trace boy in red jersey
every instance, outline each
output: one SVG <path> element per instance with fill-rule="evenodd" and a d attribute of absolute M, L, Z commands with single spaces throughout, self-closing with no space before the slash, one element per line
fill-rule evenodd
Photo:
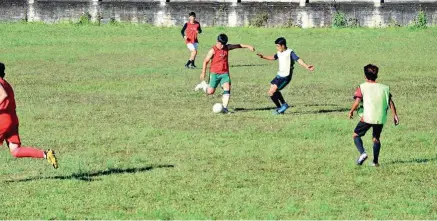
<path fill-rule="evenodd" d="M 54 151 L 50 150 L 44 151 L 30 147 L 25 147 L 21 146 L 20 138 L 18 131 L 19 123 L 18 118 L 16 112 L 16 105 L 14 96 L 14 92 L 12 86 L 4 79 L 5 73 L 5 65 L 2 63 L 0 63 L 0 141 L 2 144 L 5 139 L 10 152 L 14 157 L 19 158 L 25 157 L 38 158 L 43 158 L 47 159 L 50 164 L 55 168 L 59 167 L 58 166 Z"/>
<path fill-rule="evenodd" d="M 197 86 L 195 90 L 203 89 L 208 95 L 214 94 L 217 87 L 220 84 L 223 89 L 223 112 L 228 113 L 227 107 L 230 99 L 231 81 L 229 73 L 228 54 L 230 50 L 242 48 L 247 48 L 253 52 L 255 49 L 253 46 L 240 44 L 227 44 L 229 38 L 224 34 L 220 34 L 217 39 L 217 43 L 210 49 L 207 55 L 204 60 L 203 65 L 202 72 L 200 76 L 201 83 Z M 211 60 L 210 72 L 210 76 L 209 85 L 204 81 L 206 75 L 206 71 L 208 64 Z"/>
<path fill-rule="evenodd" d="M 197 54 L 198 42 L 198 34 L 202 32 L 200 25 L 200 23 L 195 20 L 197 15 L 193 12 L 189 12 L 189 22 L 185 23 L 181 31 L 181 33 L 189 50 L 191 51 L 191 55 L 189 60 L 188 61 L 185 66 L 187 68 L 196 68 L 195 63 L 195 59 Z"/>

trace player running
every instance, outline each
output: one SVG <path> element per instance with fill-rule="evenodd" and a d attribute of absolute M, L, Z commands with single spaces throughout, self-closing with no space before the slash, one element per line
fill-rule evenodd
<path fill-rule="evenodd" d="M 356 90 L 354 96 L 355 101 L 353 104 L 349 113 L 349 118 L 352 119 L 355 110 L 358 109 L 358 114 L 361 118 L 354 131 L 353 138 L 360 155 L 356 162 L 358 165 L 362 165 L 368 157 L 363 145 L 362 138 L 370 128 L 373 128 L 373 152 L 374 158 L 371 166 L 379 166 L 379 162 L 378 159 L 381 146 L 380 137 L 383 127 L 387 119 L 387 111 L 390 107 L 393 116 L 395 125 L 399 125 L 399 120 L 394 102 L 393 102 L 391 94 L 388 86 L 376 82 L 378 71 L 379 70 L 377 66 L 371 64 L 364 66 L 364 71 L 366 82 L 362 83 Z"/>
<path fill-rule="evenodd" d="M 231 80 L 229 72 L 228 53 L 232 50 L 242 48 L 248 48 L 251 52 L 255 51 L 255 48 L 253 46 L 240 44 L 227 44 L 228 38 L 226 34 L 220 34 L 217 38 L 217 42 L 209 51 L 203 62 L 202 72 L 200 76 L 201 83 L 196 86 L 195 90 L 203 89 L 209 96 L 215 93 L 215 91 L 219 84 L 223 89 L 223 96 L 222 100 L 224 109 L 223 110 L 224 113 L 229 113 L 227 107 L 230 99 L 231 89 Z M 205 81 L 206 74 L 206 70 L 210 61 L 211 61 L 209 81 L 209 86 Z"/>
<path fill-rule="evenodd" d="M 185 23 L 181 31 L 181 33 L 184 39 L 187 46 L 191 53 L 190 59 L 187 62 L 185 66 L 187 68 L 196 68 L 195 61 L 197 53 L 198 45 L 198 34 L 202 33 L 202 30 L 199 22 L 195 20 L 197 15 L 193 12 L 189 12 L 189 22 Z"/>
<path fill-rule="evenodd" d="M 280 91 L 286 87 L 290 82 L 292 78 L 294 67 L 295 62 L 297 62 L 306 69 L 310 71 L 314 71 L 314 66 L 306 64 L 302 59 L 298 57 L 292 49 L 287 48 L 286 39 L 282 37 L 275 40 L 277 52 L 274 56 L 265 56 L 259 53 L 257 54 L 260 58 L 268 60 L 279 60 L 279 69 L 275 78 L 271 81 L 271 85 L 268 93 L 273 102 L 277 107 L 273 114 L 282 114 L 290 107 L 285 101 Z"/>
<path fill-rule="evenodd" d="M 43 158 L 47 159 L 50 164 L 56 169 L 58 166 L 57 160 L 54 151 L 50 149 L 46 151 L 41 150 L 31 147 L 25 147 L 21 146 L 20 138 L 18 133 L 19 123 L 18 118 L 16 112 L 16 105 L 14 96 L 14 92 L 12 86 L 4 79 L 5 75 L 5 65 L 2 63 L 0 63 L 0 141 L 2 144 L 5 139 L 10 151 L 13 157 L 20 158 L 24 157 L 39 158 Z"/>

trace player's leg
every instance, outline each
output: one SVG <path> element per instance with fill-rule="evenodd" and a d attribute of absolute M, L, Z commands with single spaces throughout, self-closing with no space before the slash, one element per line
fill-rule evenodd
<path fill-rule="evenodd" d="M 231 94 L 231 80 L 229 74 L 222 74 L 220 82 L 222 86 L 223 90 L 223 95 L 222 100 L 224 109 L 224 113 L 228 113 L 229 112 L 227 109 L 229 102 Z"/>
<path fill-rule="evenodd" d="M 54 151 L 51 150 L 45 151 L 32 147 L 27 147 L 21 146 L 21 143 L 18 131 L 18 124 L 17 126 L 13 126 L 9 132 L 7 134 L 5 138 L 11 154 L 13 156 L 16 158 L 23 158 L 27 157 L 34 158 L 46 158 L 53 167 L 56 168 L 58 167 L 57 162 L 57 160 L 55 156 Z"/>
<path fill-rule="evenodd" d="M 380 137 L 383 127 L 383 125 L 377 124 L 378 125 L 373 125 L 373 152 L 374 158 L 372 164 L 374 166 L 379 166 L 379 155 L 381 146 Z"/>
<path fill-rule="evenodd" d="M 360 121 L 357 125 L 354 131 L 353 137 L 355 145 L 360 154 L 359 158 L 355 161 L 358 165 L 362 165 L 364 162 L 368 157 L 368 156 L 363 145 L 363 143 L 361 137 L 365 135 L 368 130 L 370 129 L 371 125 Z"/>
<path fill-rule="evenodd" d="M 276 92 L 277 90 L 277 85 L 275 84 L 271 84 L 270 88 L 268 92 L 268 94 L 275 105 L 277 109 L 275 111 L 277 112 L 281 106 L 279 99 L 277 96 Z"/>
<path fill-rule="evenodd" d="M 198 51 L 197 52 L 198 47 L 198 43 L 194 43 L 193 46 L 193 48 L 195 49 L 191 50 L 191 54 L 190 58 L 191 62 L 191 68 L 196 68 L 195 61 Z"/>
<path fill-rule="evenodd" d="M 210 73 L 209 85 L 203 85 L 204 87 L 204 92 L 205 90 L 207 94 L 210 95 L 214 94 L 216 89 L 220 83 L 220 79 L 218 74 L 214 73 Z"/>
<path fill-rule="evenodd" d="M 283 114 L 289 107 L 288 103 L 287 103 L 283 97 L 281 92 L 280 91 L 286 87 L 289 83 L 291 79 L 291 77 L 280 77 L 277 86 L 278 84 L 278 88 L 276 92 L 275 91 L 276 96 L 281 103 L 281 106 L 279 110 L 278 109 L 278 113 Z"/>
<path fill-rule="evenodd" d="M 193 51 L 196 50 L 194 44 L 190 43 L 187 43 L 187 48 L 189 49 L 190 53 L 191 53 L 190 58 L 187 62 L 185 66 L 186 68 L 190 68 L 191 62 L 192 64 Z"/>

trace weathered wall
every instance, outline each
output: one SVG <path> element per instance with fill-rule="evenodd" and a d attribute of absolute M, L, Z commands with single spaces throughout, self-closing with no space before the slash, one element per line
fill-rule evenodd
<path fill-rule="evenodd" d="M 331 25 L 332 15 L 337 10 L 345 12 L 348 18 L 356 19 L 361 26 L 374 27 L 384 26 L 395 22 L 401 25 L 406 25 L 412 22 L 417 15 L 418 11 L 422 9 L 427 15 L 428 23 L 433 25 L 437 24 L 437 0 L 408 1 L 404 0 L 371 0 L 367 1 L 327 0 L 269 0 L 265 1 L 257 0 L 227 0 L 218 2 L 206 0 L 200 1 L 166 0 L 159 1 L 137 0 L 104 0 L 100 1 L 96 0 L 0 0 L 0 21 L 17 21 L 24 19 L 31 21 L 42 21 L 50 23 L 70 20 L 77 21 L 83 12 L 89 12 L 95 20 L 99 15 L 103 17 L 102 22 L 108 22 L 111 18 L 120 21 L 140 23 L 147 23 L 160 26 L 182 25 L 187 19 L 187 14 L 191 11 L 195 11 L 198 15 L 198 20 L 205 26 L 245 26 L 261 15 L 267 13 L 269 18 L 267 24 L 269 26 L 281 26 L 287 24 L 292 24 L 304 27 L 322 27 Z"/>

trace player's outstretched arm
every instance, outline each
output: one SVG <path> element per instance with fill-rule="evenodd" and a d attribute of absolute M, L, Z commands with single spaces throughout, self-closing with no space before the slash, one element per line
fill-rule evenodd
<path fill-rule="evenodd" d="M 202 72 L 200 76 L 200 80 L 203 81 L 204 81 L 206 74 L 206 70 L 209 62 L 212 58 L 214 55 L 214 49 L 210 49 L 203 62 L 202 68 Z"/>
<path fill-rule="evenodd" d="M 392 99 L 390 99 L 390 103 L 389 103 L 392 114 L 394 118 L 394 124 L 397 125 L 399 124 L 399 117 L 398 117 L 396 108 L 394 103 Z"/>
<path fill-rule="evenodd" d="M 250 45 L 238 44 L 228 44 L 227 46 L 229 50 L 232 50 L 242 48 L 247 48 L 251 51 L 254 52 L 255 50 L 255 48 L 254 47 Z"/>
<path fill-rule="evenodd" d="M 348 115 L 351 120 L 353 118 L 353 114 L 356 109 L 357 109 L 360 104 L 361 100 L 361 98 L 356 98 L 353 104 L 352 105 L 351 110 L 350 110 Z"/>
<path fill-rule="evenodd" d="M 275 57 L 276 56 L 265 56 L 260 53 L 257 53 L 257 57 L 258 55 L 261 59 L 270 60 L 276 60 Z"/>
<path fill-rule="evenodd" d="M 310 71 L 313 71 L 315 67 L 313 65 L 309 65 L 305 63 L 302 59 L 299 58 L 297 61 L 299 64 L 305 68 Z"/>

